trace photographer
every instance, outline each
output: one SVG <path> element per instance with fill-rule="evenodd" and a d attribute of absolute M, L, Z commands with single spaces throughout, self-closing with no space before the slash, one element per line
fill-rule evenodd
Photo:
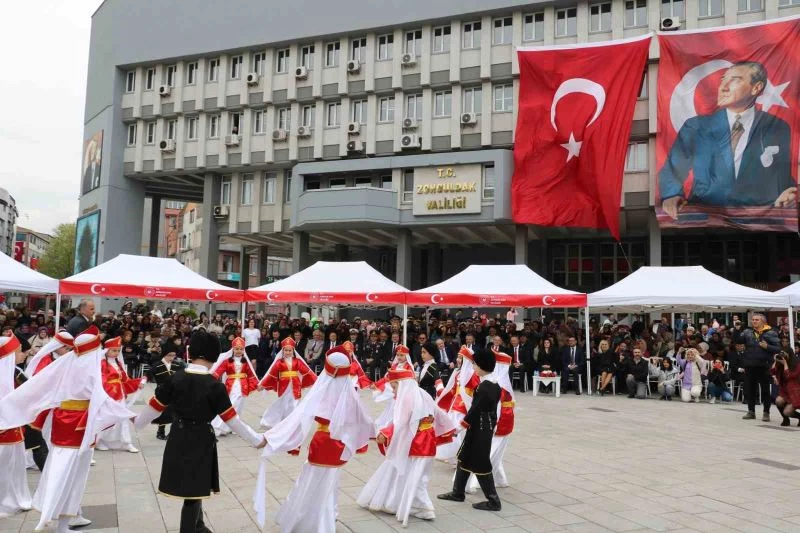
<path fill-rule="evenodd" d="M 765 316 L 760 313 L 754 313 L 751 319 L 752 327 L 745 330 L 741 333 L 741 338 L 745 347 L 741 364 L 745 371 L 744 381 L 745 395 L 748 405 L 748 412 L 742 419 L 749 420 L 755 419 L 756 387 L 760 388 L 760 395 L 763 406 L 763 412 L 762 421 L 766 422 L 770 420 L 769 413 L 771 398 L 769 369 L 775 356 L 780 350 L 780 341 L 777 334 L 766 322 Z"/>

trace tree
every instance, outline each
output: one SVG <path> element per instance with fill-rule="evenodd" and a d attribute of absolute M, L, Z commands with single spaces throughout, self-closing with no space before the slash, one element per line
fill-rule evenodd
<path fill-rule="evenodd" d="M 72 275 L 74 262 L 75 246 L 76 227 L 75 223 L 65 223 L 57 226 L 46 252 L 41 258 L 39 266 L 39 271 L 44 274 L 54 278 L 61 279 Z"/>

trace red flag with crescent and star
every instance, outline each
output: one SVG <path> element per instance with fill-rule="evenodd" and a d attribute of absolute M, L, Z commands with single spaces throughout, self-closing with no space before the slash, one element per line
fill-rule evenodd
<path fill-rule="evenodd" d="M 634 109 L 641 85 L 651 38 L 650 34 L 630 39 L 576 45 L 518 48 L 520 79 L 518 115 L 514 149 L 515 168 L 512 183 L 512 209 L 514 223 L 559 227 L 577 227 L 607 229 L 619 240 L 619 215 L 623 175 Z"/>
<path fill-rule="evenodd" d="M 800 143 L 800 28 L 800 16 L 783 19 L 726 27 L 663 33 L 658 36 L 660 52 L 657 105 L 657 183 L 655 198 L 657 219 L 662 227 L 726 227 L 756 231 L 798 231 L 797 196 L 798 147 Z"/>

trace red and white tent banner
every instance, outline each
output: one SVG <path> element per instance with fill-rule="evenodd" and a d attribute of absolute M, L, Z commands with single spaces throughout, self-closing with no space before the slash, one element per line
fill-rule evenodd
<path fill-rule="evenodd" d="M 407 301 L 409 305 L 432 307 L 586 307 L 588 295 L 561 288 L 547 281 L 524 265 L 473 265 L 445 281 L 427 288 L 408 293 Z"/>
<path fill-rule="evenodd" d="M 212 281 L 192 271 L 174 259 L 139 256 L 121 254 L 115 258 L 90 269 L 60 281 L 59 292 L 65 295 L 74 295 L 97 296 L 107 298 L 131 298 L 173 300 L 185 300 L 239 303 L 243 301 L 244 291 L 233 289 Z"/>
<path fill-rule="evenodd" d="M 407 289 L 385 277 L 365 262 L 333 262 L 319 261 L 313 265 L 287 278 L 251 289 L 247 291 L 247 301 L 265 301 L 269 304 L 294 304 L 301 303 L 313 305 L 332 305 L 343 304 L 367 306 L 399 305 L 405 303 Z"/>

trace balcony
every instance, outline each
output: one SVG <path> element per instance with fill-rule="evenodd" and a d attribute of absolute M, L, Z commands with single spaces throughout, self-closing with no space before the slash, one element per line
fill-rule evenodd
<path fill-rule="evenodd" d="M 311 229 L 327 227 L 331 224 L 350 224 L 356 227 L 360 225 L 397 225 L 400 221 L 400 212 L 398 206 L 397 193 L 392 190 L 372 187 L 350 187 L 338 189 L 323 189 L 306 191 L 300 195 L 292 215 L 292 229 Z"/>

